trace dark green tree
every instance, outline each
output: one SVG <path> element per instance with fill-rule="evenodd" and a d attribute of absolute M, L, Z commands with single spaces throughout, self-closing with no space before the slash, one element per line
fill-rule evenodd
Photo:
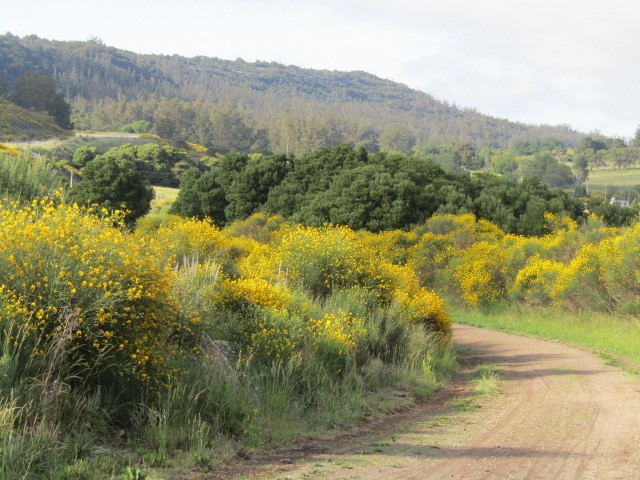
<path fill-rule="evenodd" d="M 581 147 L 586 150 L 587 149 L 591 149 L 595 151 L 603 150 L 608 148 L 607 144 L 605 139 L 599 135 L 589 135 L 584 137 L 581 143 Z"/>
<path fill-rule="evenodd" d="M 573 165 L 573 170 L 576 180 L 576 185 L 581 185 L 586 182 L 588 178 L 590 169 L 589 160 L 589 156 L 581 152 L 577 154 L 574 160 Z"/>
<path fill-rule="evenodd" d="M 535 153 L 533 158 L 524 162 L 521 167 L 521 172 L 523 177 L 537 177 L 544 183 L 552 187 L 563 187 L 572 185 L 576 180 L 572 173 L 570 168 L 565 165 L 560 164 L 553 156 L 550 152 Z"/>
<path fill-rule="evenodd" d="M 86 205 L 96 204 L 111 211 L 125 208 L 128 212 L 125 217 L 125 221 L 129 224 L 150 211 L 151 201 L 154 197 L 154 191 L 147 181 L 143 179 L 133 163 L 128 160 L 100 156 L 89 162 L 82 171 L 83 180 L 71 189 L 68 196 L 68 201 Z"/>
<path fill-rule="evenodd" d="M 83 168 L 89 162 L 96 158 L 97 154 L 97 148 L 85 146 L 77 148 L 74 152 L 72 160 L 73 165 L 77 168 Z"/>
<path fill-rule="evenodd" d="M 519 164 L 515 156 L 512 152 L 506 151 L 496 157 L 491 164 L 491 171 L 499 174 L 511 180 L 517 180 L 519 176 L 518 173 Z"/>
<path fill-rule="evenodd" d="M 28 72 L 18 78 L 15 84 L 15 91 L 13 95 L 13 101 L 22 107 L 46 113 L 52 117 L 59 126 L 65 129 L 71 128 L 71 109 L 69 105 L 65 100 L 63 95 L 58 92 L 57 84 L 51 76 L 33 72 Z"/>
<path fill-rule="evenodd" d="M 604 221 L 608 226 L 619 227 L 627 226 L 636 221 L 637 221 L 640 210 L 638 207 L 622 207 L 616 204 L 611 204 L 605 203 L 593 208 L 593 213 L 603 218 Z"/>
<path fill-rule="evenodd" d="M 405 228 L 423 218 L 415 217 L 420 214 L 416 204 L 418 197 L 418 189 L 414 182 L 403 172 L 394 174 L 386 169 L 384 165 L 366 165 L 345 171 L 336 177 L 328 190 L 318 195 L 308 208 L 308 223 L 320 224 L 326 222 L 348 225 L 355 229 L 367 229 L 373 231 L 396 228 Z"/>
<path fill-rule="evenodd" d="M 212 170 L 203 173 L 196 168 L 192 168 L 184 172 L 181 179 L 180 186 L 180 191 L 176 200 L 171 206 L 170 213 L 177 214 L 185 217 L 210 218 L 216 225 L 224 225 L 226 222 L 225 209 L 228 204 L 225 191 L 216 178 L 216 172 Z"/>
<path fill-rule="evenodd" d="M 227 199 L 229 203 L 225 210 L 227 221 L 246 218 L 257 211 L 266 201 L 270 191 L 282 182 L 289 170 L 289 158 L 285 155 L 277 155 L 266 157 L 256 153 L 250 159 L 245 168 L 235 176 L 227 189 Z"/>

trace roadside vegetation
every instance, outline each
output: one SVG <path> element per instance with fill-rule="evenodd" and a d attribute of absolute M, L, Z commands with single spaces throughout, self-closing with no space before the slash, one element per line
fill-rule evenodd
<path fill-rule="evenodd" d="M 299 157 L 233 154 L 209 158 L 198 145 L 188 146 L 199 158 L 168 145 L 124 145 L 99 152 L 89 145 L 76 149 L 69 163 L 78 177 L 71 188 L 69 170 L 47 158 L 10 147 L 0 154 L 0 422 L 1 475 L 31 479 L 137 478 L 194 468 L 205 472 L 253 449 L 281 444 L 323 429 L 347 427 L 389 409 L 428 397 L 455 371 L 456 362 L 450 342 L 451 305 L 456 305 L 454 317 L 475 323 L 519 322 L 518 331 L 555 336 L 634 363 L 639 302 L 640 227 L 631 208 L 624 221 L 613 222 L 584 210 L 584 204 L 565 191 L 550 188 L 534 179 L 517 184 L 487 173 L 475 176 L 446 172 L 431 161 L 343 146 Z M 176 199 L 169 213 L 149 214 L 153 192 L 150 182 L 168 185 L 181 178 L 181 191 L 156 185 L 155 194 Z M 478 391 L 493 393 L 497 373 L 478 372 Z M 516 314 L 522 311 L 555 312 L 543 321 Z M 196 164 L 196 168 L 181 168 L 180 162 Z"/>
<path fill-rule="evenodd" d="M 0 36 L 0 58 L 8 65 L 0 77 L 0 313 L 0 478 L 59 480 L 171 478 L 178 471 L 204 475 L 218 465 L 313 433 L 352 426 L 376 415 L 426 399 L 457 370 L 450 334 L 451 319 L 570 342 L 596 351 L 618 362 L 639 366 L 640 268 L 639 196 L 640 127 L 630 141 L 546 126 L 529 127 L 479 115 L 363 73 L 315 72 L 313 89 L 304 70 L 271 64 L 207 59 L 154 58 L 166 75 L 160 80 L 142 57 L 94 42 L 52 42 L 33 37 L 27 42 L 8 34 Z M 478 399 L 496 395 L 499 367 L 490 364 L 476 370 L 476 395 L 456 408 L 476 409 Z M 106 59 L 109 83 L 99 76 L 70 78 L 64 62 L 77 61 L 91 72 L 95 57 Z M 71 137 L 71 128 L 119 131 Z M 17 62 L 23 49 L 34 52 L 29 63 Z M 61 137 L 24 146 L 20 141 Z"/>
<path fill-rule="evenodd" d="M 100 207 L 83 207 L 67 203 L 55 170 L 41 170 L 41 157 L 3 156 L 2 170 L 6 173 L 0 210 L 0 389 L 2 420 L 0 473 L 6 478 L 130 478 L 138 478 L 154 469 L 187 465 L 206 470 L 221 459 L 250 448 L 281 443 L 318 429 L 347 427 L 393 404 L 394 391 L 400 390 L 417 399 L 428 397 L 455 370 L 455 360 L 448 341 L 450 320 L 441 298 L 421 285 L 412 269 L 395 261 L 375 235 L 364 237 L 345 227 L 306 228 L 278 218 L 259 215 L 221 230 L 210 222 L 166 216 L 140 218 L 134 231 L 125 222 L 126 212 Z"/>

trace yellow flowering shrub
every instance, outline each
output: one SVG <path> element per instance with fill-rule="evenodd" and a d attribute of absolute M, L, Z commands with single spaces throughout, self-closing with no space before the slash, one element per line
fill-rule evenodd
<path fill-rule="evenodd" d="M 183 257 L 192 258 L 198 258 L 203 260 L 217 258 L 221 249 L 229 247 L 229 242 L 226 236 L 209 219 L 201 220 L 193 218 L 191 219 L 182 219 L 170 222 L 166 225 L 161 225 L 154 236 L 161 239 L 165 245 L 166 251 L 179 259 Z"/>
<path fill-rule="evenodd" d="M 349 313 L 339 310 L 335 312 L 326 313 L 322 318 L 309 320 L 307 329 L 311 339 L 311 344 L 321 362 L 337 373 L 343 372 L 348 361 L 355 353 L 366 332 L 360 319 Z"/>
<path fill-rule="evenodd" d="M 591 307 L 603 301 L 608 304 L 607 295 L 601 276 L 603 269 L 598 257 L 599 244 L 588 244 L 583 246 L 577 254 L 559 273 L 550 296 L 557 302 L 561 302 L 573 308 L 582 309 Z"/>
<path fill-rule="evenodd" d="M 289 224 L 282 216 L 269 216 L 262 212 L 256 212 L 245 220 L 237 221 L 228 226 L 224 230 L 225 234 L 231 237 L 248 237 L 261 243 L 267 244 L 272 242 L 278 232 Z"/>
<path fill-rule="evenodd" d="M 442 235 L 438 235 L 428 232 L 422 236 L 419 242 L 410 248 L 408 254 L 409 258 L 408 265 L 415 272 L 419 279 L 422 286 L 427 286 L 440 288 L 445 291 L 448 286 L 447 270 L 451 260 L 461 253 L 453 244 L 452 239 L 448 236 Z"/>
<path fill-rule="evenodd" d="M 624 304 L 637 302 L 640 292 L 640 280 L 638 272 L 640 271 L 640 222 L 624 230 L 618 235 L 608 237 L 597 243 L 584 245 L 573 259 L 566 266 L 559 275 L 551 295 L 558 301 L 563 301 L 575 308 L 597 307 L 614 310 Z"/>
<path fill-rule="evenodd" d="M 9 145 L 4 144 L 0 142 L 0 154 L 5 154 L 17 156 L 21 154 L 21 152 L 19 148 L 15 146 Z"/>
<path fill-rule="evenodd" d="M 441 236 L 447 236 L 454 247 L 458 249 L 465 249 L 477 242 L 483 240 L 489 242 L 493 242 L 500 241 L 505 234 L 501 229 L 494 224 L 486 220 L 482 220 L 476 221 L 476 217 L 472 214 L 455 215 L 451 214 L 438 214 L 428 219 L 421 225 L 414 230 L 423 234 L 430 233 Z"/>
<path fill-rule="evenodd" d="M 280 273 L 285 272 L 287 279 L 294 285 L 301 287 L 315 297 L 326 297 L 331 291 L 358 286 L 366 288 L 378 293 L 383 300 L 388 300 L 391 288 L 374 250 L 366 247 L 356 233 L 349 228 L 328 226 L 319 228 L 297 226 L 286 233 L 276 249 L 273 267 L 277 266 Z"/>
<path fill-rule="evenodd" d="M 599 245 L 598 253 L 603 270 L 602 279 L 609 293 L 613 298 L 616 305 L 626 302 L 637 302 L 640 295 L 640 223 L 636 223 L 623 231 L 620 235 L 610 238 L 604 239 Z"/>
<path fill-rule="evenodd" d="M 551 299 L 551 295 L 557 278 L 564 268 L 564 264 L 550 259 L 542 258 L 539 254 L 529 258 L 521 270 L 520 269 L 514 281 L 511 291 L 516 298 L 530 304 L 537 305 L 550 303 Z"/>
<path fill-rule="evenodd" d="M 19 324 L 28 332 L 26 345 L 35 357 L 43 356 L 60 337 L 72 331 L 72 339 L 68 347 L 74 356 L 67 363 L 89 366 L 101 372 L 100 378 L 108 377 L 113 381 L 167 381 L 171 376 L 168 359 L 180 350 L 168 340 L 184 327 L 177 321 L 177 307 L 171 292 L 172 268 L 164 260 L 163 247 L 158 241 L 150 238 L 142 240 L 114 227 L 122 219 L 106 216 L 102 219 L 77 206 L 57 205 L 51 200 L 42 198 L 24 207 L 13 204 L 0 205 L 0 324 L 4 329 L 10 324 Z"/>
<path fill-rule="evenodd" d="M 190 142 L 186 142 L 186 143 L 190 151 L 203 155 L 206 154 L 208 150 L 205 146 L 195 143 Z"/>
<path fill-rule="evenodd" d="M 409 293 L 401 290 L 396 293 L 397 311 L 400 316 L 410 323 L 421 324 L 430 330 L 442 333 L 446 333 L 450 332 L 451 326 L 451 319 L 447 313 L 444 301 L 437 294 L 420 287 L 417 291 Z"/>
<path fill-rule="evenodd" d="M 474 244 L 463 252 L 455 269 L 454 277 L 462 297 L 469 305 L 476 306 L 482 303 L 491 303 L 503 297 L 506 292 L 506 282 L 504 274 L 506 255 L 503 245 L 490 243 L 482 241 Z"/>
<path fill-rule="evenodd" d="M 418 235 L 414 232 L 406 232 L 399 230 L 391 230 L 389 231 L 383 231 L 376 234 L 368 232 L 361 232 L 360 235 L 362 241 L 365 246 L 377 252 L 380 257 L 391 263 L 400 265 L 407 263 L 409 248 L 416 244 L 418 240 Z"/>
<path fill-rule="evenodd" d="M 244 350 L 255 361 L 263 362 L 288 361 L 301 350 L 305 343 L 306 336 L 301 319 L 290 317 L 287 313 L 270 310 L 263 310 L 259 316 L 254 317 L 255 324 L 251 326 L 248 335 L 249 342 L 245 345 Z"/>
<path fill-rule="evenodd" d="M 222 282 L 217 298 L 220 303 L 227 306 L 253 304 L 260 307 L 264 307 L 279 310 L 286 308 L 290 304 L 291 296 L 283 287 L 269 283 L 269 282 L 260 278 L 240 278 Z"/>

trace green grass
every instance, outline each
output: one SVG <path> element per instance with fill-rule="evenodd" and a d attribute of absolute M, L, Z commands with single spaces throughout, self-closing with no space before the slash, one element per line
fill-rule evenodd
<path fill-rule="evenodd" d="M 156 199 L 152 200 L 150 214 L 158 214 L 167 213 L 169 209 L 177 197 L 179 192 L 178 188 L 163 187 L 159 186 L 154 186 L 153 188 L 155 192 L 155 198 Z"/>
<path fill-rule="evenodd" d="M 516 308 L 499 312 L 485 313 L 475 310 L 456 310 L 453 315 L 456 322 L 542 338 L 562 341 L 572 345 L 592 351 L 614 362 L 622 365 L 634 371 L 640 371 L 640 320 L 636 318 L 616 316 L 590 312 L 589 313 L 573 314 L 557 310 L 541 309 L 534 311 L 520 310 Z"/>
<path fill-rule="evenodd" d="M 475 386 L 471 395 L 462 397 L 449 402 L 449 406 L 458 411 L 466 411 L 475 410 L 481 407 L 485 399 L 495 397 L 499 392 L 499 386 L 498 381 L 502 371 L 502 367 L 494 364 L 482 364 L 475 368 L 474 382 Z"/>
<path fill-rule="evenodd" d="M 604 193 L 606 185 L 607 193 L 625 192 L 634 188 L 635 186 L 640 185 L 640 169 L 630 169 L 626 170 L 613 170 L 593 171 L 589 173 L 588 185 L 590 193 Z"/>

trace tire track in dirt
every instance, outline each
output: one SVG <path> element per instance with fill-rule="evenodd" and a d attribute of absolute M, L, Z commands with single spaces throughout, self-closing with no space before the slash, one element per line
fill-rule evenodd
<path fill-rule="evenodd" d="M 309 441 L 297 449 L 281 452 L 268 458 L 255 459 L 220 473 L 218 478 L 349 479 L 640 479 L 640 381 L 604 363 L 596 356 L 561 344 L 466 326 L 454 326 L 455 342 L 478 352 L 474 362 L 498 364 L 503 368 L 499 396 L 486 401 L 479 410 L 453 413 L 446 403 L 457 396 L 468 394 L 471 364 L 459 378 L 432 398 L 429 403 L 360 430 L 355 430 L 331 442 Z"/>

